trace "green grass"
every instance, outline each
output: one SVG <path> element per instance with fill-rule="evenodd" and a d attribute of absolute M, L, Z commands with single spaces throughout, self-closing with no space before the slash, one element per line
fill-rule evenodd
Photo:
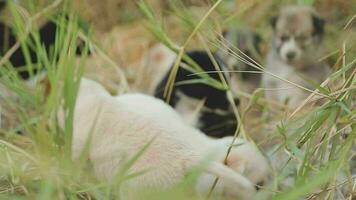
<path fill-rule="evenodd" d="M 10 6 L 16 32 L 20 39 L 18 45 L 25 53 L 28 62 L 30 49 L 37 51 L 38 63 L 24 66 L 29 71 L 45 68 L 47 72 L 47 78 L 51 88 L 50 93 L 45 95 L 46 88 L 40 82 L 36 82 L 34 88 L 30 87 L 17 77 L 14 69 L 4 56 L 0 58 L 0 63 L 4 63 L 0 68 L 0 83 L 13 92 L 13 98 L 0 93 L 1 107 L 0 112 L 9 111 L 15 125 L 10 127 L 0 126 L 0 199 L 119 199 L 119 187 L 124 181 L 142 174 L 128 174 L 128 170 L 142 153 L 145 148 L 133 158 L 118 172 L 114 181 L 110 183 L 102 183 L 94 178 L 84 155 L 77 161 L 71 161 L 71 142 L 73 123 L 73 112 L 79 82 L 84 73 L 87 58 L 86 51 L 79 58 L 75 55 L 76 41 L 85 33 L 80 27 L 80 21 L 75 13 L 67 4 L 57 6 L 55 2 L 45 9 L 38 9 L 34 3 L 30 7 L 38 14 L 29 14 L 26 9 L 15 4 Z M 356 164 L 351 159 L 355 154 L 356 121 L 355 96 L 356 75 L 355 62 L 354 46 L 350 46 L 345 53 L 346 59 L 330 76 L 326 85 L 319 87 L 317 96 L 325 100 L 322 105 L 313 107 L 306 112 L 297 109 L 295 115 L 281 111 L 278 126 L 274 127 L 269 137 L 278 139 L 278 144 L 274 147 L 289 154 L 289 159 L 282 169 L 275 171 L 270 184 L 258 195 L 257 199 L 271 199 L 280 200 L 306 198 L 313 199 L 333 199 L 334 195 L 340 188 L 335 178 L 341 173 L 348 179 L 341 184 L 350 191 L 355 191 L 355 174 L 351 173 Z M 182 40 L 172 38 L 157 14 L 143 1 L 139 1 L 138 9 L 148 28 L 157 39 L 179 55 L 175 65 L 176 70 L 181 60 L 185 60 L 191 67 L 192 73 L 199 73 L 201 79 L 194 81 L 208 84 L 219 89 L 230 91 L 230 87 L 223 77 L 220 82 L 210 78 L 207 74 L 201 73 L 201 69 L 184 53 L 190 44 L 197 42 L 210 54 L 210 49 L 216 49 L 221 43 L 216 37 L 222 27 L 230 26 L 232 21 L 234 25 L 242 24 L 243 18 L 234 15 L 227 5 L 232 2 L 213 1 L 201 15 L 182 4 L 171 2 L 169 13 L 179 19 L 181 28 L 187 37 Z M 48 54 L 39 41 L 37 18 L 48 15 L 59 24 L 60 30 L 52 49 Z M 157 193 L 147 190 L 147 199 L 198 199 L 188 192 L 191 188 L 199 169 L 169 192 Z M 251 104 L 259 104 L 269 109 L 273 109 L 272 105 L 266 104 L 261 95 L 239 94 L 239 97 L 248 99 Z M 278 186 L 292 168 L 295 182 L 291 187 L 280 189 Z M 60 107 L 65 111 L 64 130 L 58 128 L 57 113 Z M 171 94 L 176 71 L 172 70 L 170 81 L 166 89 L 166 96 Z M 49 13 L 58 7 L 69 14 L 53 18 Z M 242 137 L 250 137 L 241 122 L 237 128 L 236 135 L 242 133 Z M 236 120 L 243 122 L 245 116 L 235 107 Z M 348 44 L 353 38 L 348 37 L 337 40 Z M 316 3 L 309 0 L 295 2 L 311 5 Z M 340 56 L 334 53 L 332 61 L 336 62 Z M 90 36 L 84 35 L 87 43 L 91 43 Z M 280 1 L 274 1 L 271 6 L 277 7 Z M 237 59 L 239 54 L 236 49 L 232 49 Z M 329 50 L 343 52 L 342 49 L 334 48 Z M 180 84 L 194 84 L 192 81 Z M 16 134 L 19 130 L 25 135 Z M 262 67 L 256 64 L 257 69 Z M 343 47 L 338 43 L 337 47 Z"/>

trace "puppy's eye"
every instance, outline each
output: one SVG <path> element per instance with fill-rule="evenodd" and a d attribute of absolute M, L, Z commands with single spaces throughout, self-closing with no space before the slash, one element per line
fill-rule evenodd
<path fill-rule="evenodd" d="M 280 38 L 282 42 L 284 42 L 288 40 L 289 40 L 290 37 L 286 35 L 282 35 Z"/>

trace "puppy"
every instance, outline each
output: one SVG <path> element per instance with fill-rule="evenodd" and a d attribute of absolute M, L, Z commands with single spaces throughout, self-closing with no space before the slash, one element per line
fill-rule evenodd
<path fill-rule="evenodd" d="M 225 61 L 227 65 L 229 70 L 246 71 L 241 73 L 232 73 L 232 88 L 236 88 L 236 90 L 244 91 L 251 93 L 260 85 L 261 79 L 261 73 L 248 73 L 254 71 L 259 71 L 250 64 L 243 61 L 235 56 L 231 55 L 232 52 L 251 62 L 250 58 L 251 59 L 257 62 L 261 62 L 261 48 L 260 48 L 262 40 L 259 34 L 251 29 L 246 27 L 242 28 L 231 28 L 224 31 L 223 34 L 224 39 L 223 41 L 225 44 L 222 48 L 218 50 L 217 54 Z M 235 49 L 238 48 L 238 50 Z"/>
<path fill-rule="evenodd" d="M 56 40 L 57 30 L 59 33 L 59 27 L 55 22 L 49 21 L 39 28 L 38 32 L 40 41 L 42 46 L 43 46 L 47 53 L 47 55 L 51 55 L 51 51 L 50 51 Z M 9 49 L 16 43 L 18 39 L 16 34 L 14 32 L 13 28 L 2 22 L 0 22 L 0 56 L 4 56 Z M 21 67 L 25 67 L 28 63 L 26 61 L 25 54 L 22 48 L 19 48 L 10 56 L 9 61 L 13 67 L 17 69 Z M 29 58 L 31 63 L 38 64 L 38 59 L 36 49 L 30 48 L 34 46 L 28 45 L 29 49 Z M 18 74 L 22 79 L 27 80 L 30 78 L 30 74 L 28 70 L 18 70 Z M 83 41 L 78 41 L 76 53 L 77 55 L 81 55 L 83 50 Z M 35 44 L 35 41 L 32 35 L 29 35 L 27 39 L 28 43 Z M 7 0 L 3 2 L 0 2 L 0 10 L 6 9 Z M 38 69 L 33 69 L 33 73 L 37 74 Z"/>
<path fill-rule="evenodd" d="M 183 61 L 178 70 L 175 80 L 175 86 L 174 86 L 169 104 L 181 114 L 187 122 L 203 131 L 207 135 L 215 137 L 222 137 L 230 135 L 233 135 L 236 129 L 236 121 L 225 91 L 218 89 L 206 84 L 202 83 L 187 84 L 179 85 L 179 82 L 184 81 L 189 81 L 201 79 L 198 75 L 192 75 L 192 72 L 183 67 L 188 64 Z M 164 96 L 164 92 L 176 55 L 164 46 L 160 45 L 155 48 L 160 48 L 160 52 L 166 51 L 169 59 L 162 59 L 162 63 L 167 65 L 162 68 L 159 78 L 155 85 L 154 96 L 161 99 L 166 100 Z M 201 67 L 203 71 L 217 71 L 213 63 L 207 53 L 203 51 L 190 51 L 186 54 Z M 221 70 L 227 70 L 225 63 L 216 53 L 214 57 Z M 212 73 L 208 76 L 218 81 L 222 81 L 217 73 Z M 229 75 L 227 73 L 223 73 L 224 79 L 229 79 Z M 239 104 L 239 99 L 236 98 L 234 103 Z M 201 109 L 196 112 L 202 103 Z"/>
<path fill-rule="evenodd" d="M 1 84 L 9 80 L 3 78 L 9 75 L 7 70 L 0 70 L 0 128 L 8 130 L 18 127 L 19 117 L 14 109 L 11 109 L 7 102 L 15 102 L 19 101 L 17 93 L 8 88 L 6 84 Z M 26 67 L 27 63 L 25 58 L 25 54 L 22 48 L 20 47 L 9 56 L 8 64 L 15 68 L 20 79 L 24 80 L 25 85 L 32 89 L 33 89 L 37 80 L 43 80 L 45 73 L 38 71 L 35 67 L 33 70 L 34 77 L 30 77 L 30 73 Z M 49 21 L 39 28 L 38 32 L 41 44 L 47 52 L 47 55 L 51 55 L 51 49 L 55 42 L 58 29 L 58 24 Z M 18 39 L 12 27 L 11 27 L 6 23 L 0 22 L 0 57 L 2 58 L 14 44 L 15 45 Z M 32 48 L 34 46 L 28 45 L 29 49 L 29 60 L 36 65 L 38 62 L 38 57 L 36 50 Z M 8 1 L 0 1 L 0 11 L 3 11 L 6 7 Z M 27 40 L 27 42 L 33 45 L 34 41 L 33 35 L 29 34 Z M 76 54 L 81 54 L 82 48 L 81 44 L 78 45 Z M 0 66 L 0 68 L 6 67 L 8 66 Z M 24 70 L 19 68 L 24 68 Z"/>
<path fill-rule="evenodd" d="M 215 177 L 220 177 L 214 195 L 236 199 L 251 199 L 256 192 L 255 185 L 264 183 L 269 174 L 269 168 L 266 160 L 253 145 L 245 141 L 238 140 L 239 145 L 233 148 L 224 166 L 224 158 L 228 146 L 232 139 L 231 137 L 220 139 L 211 139 L 198 130 L 186 124 L 178 114 L 169 106 L 162 101 L 152 97 L 140 94 L 127 94 L 113 98 L 100 85 L 93 81 L 82 79 L 74 113 L 73 136 L 73 160 L 78 159 L 88 143 L 89 145 L 88 155 L 96 176 L 100 179 L 108 181 L 112 180 L 124 164 L 132 158 L 151 141 L 148 147 L 130 169 L 128 174 L 146 171 L 142 175 L 125 181 L 119 192 L 123 199 L 145 199 L 135 191 L 148 189 L 157 190 L 164 190 L 169 189 L 180 182 L 196 167 L 201 167 L 202 171 L 196 183 L 195 190 L 199 195 L 207 195 Z"/>
<path fill-rule="evenodd" d="M 235 117 L 225 92 L 203 83 L 199 83 L 179 85 L 180 81 L 191 81 L 201 78 L 197 75 L 191 75 L 192 73 L 183 67 L 188 63 L 183 62 L 179 68 L 177 74 L 175 81 L 176 84 L 173 90 L 169 104 L 179 112 L 187 122 L 198 128 L 208 135 L 214 137 L 222 137 L 234 134 L 237 125 Z M 154 93 L 156 97 L 165 100 L 163 93 L 176 56 L 174 53 L 162 45 L 157 45 L 151 49 L 148 63 L 156 68 L 164 70 L 157 70 L 153 73 L 158 77 L 164 77 L 154 81 Z M 227 41 L 226 46 L 231 47 L 231 45 L 236 46 L 248 56 L 255 58 L 255 55 L 260 53 L 259 45 L 261 40 L 258 34 L 247 28 L 245 29 L 230 29 L 224 32 L 224 36 Z M 227 51 L 219 50 L 213 55 L 221 71 L 232 70 L 236 70 L 251 71 L 253 68 L 230 55 Z M 223 74 L 225 80 L 234 84 L 231 88 L 238 90 L 245 88 L 250 92 L 259 85 L 260 79 L 260 74 L 242 73 L 241 82 L 236 82 L 235 76 L 231 76 L 225 72 Z M 206 51 L 188 51 L 187 55 L 199 65 L 204 72 L 217 71 Z M 212 73 L 208 75 L 217 81 L 221 81 L 217 73 Z M 239 99 L 235 97 L 235 103 L 239 105 Z M 242 85 L 239 87 L 236 85 Z"/>
<path fill-rule="evenodd" d="M 314 89 L 313 84 L 319 84 L 329 75 L 329 69 L 326 64 L 318 60 L 322 54 L 322 42 L 324 31 L 324 20 L 318 15 L 314 9 L 304 6 L 288 6 L 281 9 L 279 15 L 271 19 L 271 24 L 273 28 L 273 35 L 271 49 L 267 57 L 267 61 L 266 70 L 278 76 L 310 89 Z M 263 82 L 265 87 L 272 90 L 266 90 L 265 94 L 267 99 L 274 100 L 281 102 L 287 102 L 291 107 L 295 107 L 308 96 L 308 92 L 298 88 L 282 80 L 276 78 L 268 74 L 263 74 Z"/>

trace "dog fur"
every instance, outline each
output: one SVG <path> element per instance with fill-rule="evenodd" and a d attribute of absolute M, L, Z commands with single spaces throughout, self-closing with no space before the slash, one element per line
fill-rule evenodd
<path fill-rule="evenodd" d="M 231 50 L 235 54 L 239 55 L 249 61 L 251 60 L 246 58 L 246 56 L 257 62 L 260 62 L 261 52 L 261 48 L 260 48 L 262 40 L 261 36 L 258 33 L 247 27 L 243 27 L 239 28 L 232 28 L 228 29 L 223 32 L 224 41 L 222 42 L 226 43 L 222 48 L 217 51 L 217 53 L 225 62 L 229 70 L 233 70 L 246 71 L 241 73 L 231 73 L 232 82 L 231 84 L 232 88 L 238 91 L 243 91 L 251 93 L 260 86 L 261 78 L 261 73 L 249 73 L 249 71 L 260 71 L 249 64 L 244 62 L 235 56 L 231 55 Z M 237 47 L 239 51 L 236 50 Z"/>
<path fill-rule="evenodd" d="M 169 104 L 185 117 L 192 125 L 198 128 L 207 135 L 215 137 L 222 137 L 234 134 L 237 126 L 235 117 L 225 91 L 213 87 L 203 83 L 193 83 L 195 84 L 176 85 L 174 86 Z M 216 71 L 215 66 L 206 52 L 202 51 L 188 51 L 187 55 L 193 60 L 205 71 Z M 166 67 L 166 72 L 157 85 L 155 91 L 155 97 L 165 100 L 164 91 L 170 73 L 173 65 L 174 59 L 172 59 L 171 64 Z M 175 83 L 192 80 L 200 79 L 199 75 L 192 75 L 192 72 L 186 69 L 183 65 L 188 63 L 183 62 L 179 68 L 175 79 Z M 218 55 L 214 54 L 214 58 L 219 66 L 221 70 L 227 70 L 225 63 Z M 216 72 L 208 75 L 215 80 L 220 81 L 220 77 Z M 229 79 L 229 75 L 224 72 L 224 77 L 227 81 Z M 239 105 L 239 100 L 237 97 L 234 102 Z M 201 110 L 197 110 L 200 106 Z M 203 104 L 202 107 L 198 104 Z"/>
<path fill-rule="evenodd" d="M 178 85 L 174 86 L 169 104 L 179 112 L 187 122 L 196 127 L 206 134 L 213 137 L 221 137 L 233 135 L 237 126 L 235 116 L 227 97 L 226 92 L 202 83 L 196 83 L 185 85 Z M 154 73 L 155 78 L 150 91 L 154 91 L 154 95 L 159 98 L 165 100 L 163 93 L 170 73 L 173 65 L 176 58 L 176 54 L 161 44 L 153 47 L 150 51 L 148 61 L 148 66 L 153 66 L 155 69 Z M 229 29 L 223 33 L 227 42 L 226 46 L 235 45 L 248 56 L 252 57 L 256 60 L 255 55 L 260 53 L 259 45 L 261 40 L 258 34 L 247 28 Z M 244 73 L 238 77 L 224 72 L 223 75 L 227 82 L 231 82 L 233 90 L 247 91 L 251 92 L 259 86 L 261 77 L 260 74 Z M 252 67 L 240 61 L 232 56 L 226 51 L 220 49 L 212 55 L 219 66 L 220 70 L 235 70 L 252 71 Z M 187 51 L 187 55 L 199 65 L 203 71 L 217 71 L 209 56 L 206 52 L 197 50 Z M 194 75 L 184 67 L 187 63 L 183 62 L 179 68 L 175 79 L 175 83 L 200 79 L 200 76 Z M 221 81 L 218 73 L 212 73 L 208 75 L 217 81 Z M 237 97 L 234 102 L 238 105 L 240 102 Z"/>
<path fill-rule="evenodd" d="M 49 21 L 40 27 L 38 31 L 41 44 L 44 47 L 48 54 L 50 54 L 50 49 L 54 44 L 56 40 L 57 31 L 59 27 L 55 22 Z M 0 22 L 0 55 L 4 55 L 18 40 L 17 36 L 14 32 L 13 28 L 7 25 L 6 23 Z M 19 48 L 10 56 L 9 61 L 14 68 L 17 68 L 26 66 L 26 60 L 25 55 L 22 49 Z M 37 63 L 38 59 L 37 54 L 33 48 L 29 48 L 29 58 L 32 63 Z M 30 72 L 26 70 L 22 70 L 17 73 L 22 79 L 26 80 L 30 79 Z M 82 54 L 83 46 L 83 41 L 79 40 L 78 43 L 76 52 L 77 56 Z M 6 1 L 0 4 L 1 9 L 6 9 Z M 30 35 L 28 40 L 34 42 L 34 38 Z M 33 69 L 34 74 L 37 74 L 37 69 Z"/>
<path fill-rule="evenodd" d="M 197 180 L 196 189 L 197 193 L 205 196 L 216 176 L 220 178 L 214 194 L 233 199 L 251 199 L 256 192 L 255 185 L 263 183 L 269 175 L 269 168 L 266 160 L 253 145 L 245 141 L 237 140 L 242 144 L 233 148 L 227 160 L 228 164 L 224 165 L 224 157 L 228 146 L 232 139 L 231 137 L 220 139 L 211 139 L 198 130 L 186 124 L 178 114 L 169 106 L 162 101 L 143 94 L 127 94 L 113 98 L 100 85 L 93 81 L 83 79 L 79 91 L 74 116 L 73 147 L 73 160 L 78 159 L 89 140 L 89 159 L 98 178 L 107 181 L 111 180 L 126 161 L 138 153 L 147 143 L 152 142 L 132 167 L 129 173 L 138 172 L 144 170 L 149 170 L 142 175 L 126 181 L 121 191 L 124 199 L 140 199 L 135 191 L 142 189 L 169 189 L 184 179 L 194 167 L 202 167 L 203 172 Z M 200 166 L 209 157 L 211 161 L 202 166 Z"/>
<path fill-rule="evenodd" d="M 267 57 L 267 61 L 266 70 L 273 74 L 307 88 L 314 90 L 313 83 L 319 84 L 326 78 L 330 71 L 327 64 L 319 61 L 322 55 L 322 42 L 324 31 L 324 20 L 318 15 L 314 9 L 306 6 L 288 6 L 281 9 L 279 15 L 271 19 L 271 24 L 273 28 L 273 34 L 271 50 Z M 284 81 L 265 73 L 263 76 L 263 82 L 265 87 L 272 90 L 266 90 L 265 94 L 267 99 L 283 102 L 288 102 L 289 106 L 295 107 L 300 103 L 308 96 L 308 92 L 298 88 Z"/>

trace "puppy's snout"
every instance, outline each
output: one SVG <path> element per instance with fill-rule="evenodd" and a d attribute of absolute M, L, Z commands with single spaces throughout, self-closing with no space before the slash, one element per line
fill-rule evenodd
<path fill-rule="evenodd" d="M 296 52 L 292 51 L 290 52 L 288 52 L 286 56 L 288 57 L 286 58 L 290 61 L 293 60 L 296 56 Z"/>

